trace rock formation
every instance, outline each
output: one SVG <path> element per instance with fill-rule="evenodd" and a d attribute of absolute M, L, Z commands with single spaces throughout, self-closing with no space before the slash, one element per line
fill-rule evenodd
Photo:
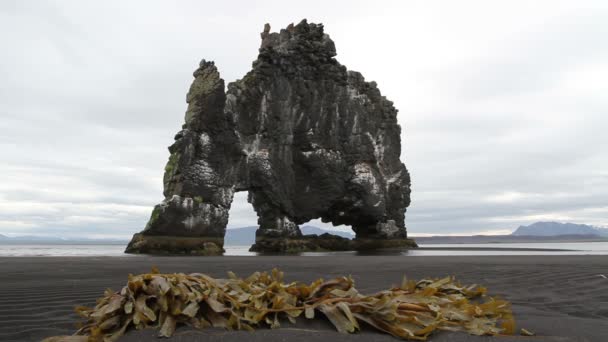
<path fill-rule="evenodd" d="M 281 252 L 315 249 L 338 249 L 416 246 L 407 236 L 403 218 L 410 201 L 410 175 L 400 159 L 400 128 L 393 103 L 382 96 L 375 82 L 366 82 L 360 73 L 348 70 L 335 59 L 335 45 L 319 24 L 303 22 L 270 34 L 270 25 L 265 26 L 258 58 L 243 79 L 230 83 L 227 91 L 213 62 L 202 61 L 187 95 L 188 106 L 182 131 L 176 135 L 164 176 L 164 200 L 155 207 L 144 231 L 135 235 L 126 252 L 209 254 L 221 253 L 228 214 L 235 191 L 248 191 L 248 199 L 257 213 L 259 227 L 252 250 Z M 353 241 L 334 237 L 304 237 L 297 226 L 315 218 L 338 225 L 351 225 L 357 236 Z"/>

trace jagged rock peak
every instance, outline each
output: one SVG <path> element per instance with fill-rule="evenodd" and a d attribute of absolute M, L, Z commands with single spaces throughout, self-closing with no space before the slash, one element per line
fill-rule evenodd
<path fill-rule="evenodd" d="M 313 54 L 315 58 L 323 57 L 330 58 L 336 56 L 336 50 L 335 45 L 328 35 L 324 33 L 323 24 L 308 24 L 306 19 L 304 19 L 297 25 L 290 24 L 286 29 L 282 29 L 278 32 L 271 33 L 269 24 L 265 25 L 264 30 L 261 35 L 262 39 L 260 53 L 269 52 L 287 56 L 291 56 L 309 57 Z"/>

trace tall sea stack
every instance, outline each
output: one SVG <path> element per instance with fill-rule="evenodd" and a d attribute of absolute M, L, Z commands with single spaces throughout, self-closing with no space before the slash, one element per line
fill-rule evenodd
<path fill-rule="evenodd" d="M 149 222 L 141 233 L 135 234 L 127 249 L 128 253 L 220 254 L 234 191 L 248 191 L 248 199 L 258 216 L 258 229 L 252 250 L 264 252 L 285 252 L 313 250 L 371 249 L 389 247 L 412 247 L 416 244 L 408 238 L 403 218 L 410 201 L 410 175 L 400 159 L 401 148 L 397 109 L 381 93 L 374 82 L 366 82 L 360 73 L 348 70 L 337 61 L 335 45 L 320 25 L 304 21 L 272 34 L 268 24 L 264 27 L 259 55 L 252 68 L 242 79 L 228 84 L 228 91 L 214 63 L 203 60 L 194 74 L 195 78 L 187 95 L 188 106 L 182 130 L 176 134 L 164 175 L 164 200 L 154 208 Z M 298 225 L 317 218 L 338 225 L 351 225 L 357 236 L 352 241 L 332 236 L 308 237 L 301 234 Z"/>

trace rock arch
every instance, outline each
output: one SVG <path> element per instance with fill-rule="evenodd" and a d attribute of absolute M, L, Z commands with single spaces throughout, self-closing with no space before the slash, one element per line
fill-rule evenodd
<path fill-rule="evenodd" d="M 145 229 L 134 236 L 126 251 L 133 253 L 167 253 L 220 254 L 234 191 L 249 191 L 248 197 L 258 216 L 255 251 L 289 251 L 321 248 L 326 249 L 370 248 L 390 246 L 416 246 L 407 236 L 403 218 L 410 201 L 410 175 L 399 159 L 401 151 L 397 109 L 380 92 L 374 82 L 366 82 L 360 73 L 348 70 L 335 59 L 335 46 L 320 24 L 303 22 L 270 34 L 270 25 L 265 25 L 259 55 L 252 68 L 242 79 L 229 84 L 226 92 L 224 82 L 213 62 L 201 61 L 187 96 L 188 106 L 183 127 L 169 148 L 171 154 L 164 173 L 164 200 L 156 206 Z M 351 225 L 357 236 L 353 243 L 331 238 L 303 238 L 297 225 L 316 218 L 335 224 Z"/>

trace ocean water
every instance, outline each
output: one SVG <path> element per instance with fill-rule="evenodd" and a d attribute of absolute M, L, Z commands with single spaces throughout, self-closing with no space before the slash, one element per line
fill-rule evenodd
<path fill-rule="evenodd" d="M 404 251 L 399 250 L 385 251 L 378 253 L 341 252 L 313 253 L 302 253 L 303 256 L 352 255 L 388 255 L 421 256 L 443 255 L 447 256 L 470 255 L 608 255 L 608 242 L 579 242 L 575 243 L 517 243 L 483 244 L 445 244 L 421 245 L 419 249 Z M 65 256 L 125 256 L 140 257 L 136 255 L 124 254 L 125 245 L 81 244 L 0 244 L 0 257 L 8 257 L 31 256 L 42 257 Z M 225 246 L 227 256 L 254 256 L 258 253 L 248 252 L 249 246 Z"/>

